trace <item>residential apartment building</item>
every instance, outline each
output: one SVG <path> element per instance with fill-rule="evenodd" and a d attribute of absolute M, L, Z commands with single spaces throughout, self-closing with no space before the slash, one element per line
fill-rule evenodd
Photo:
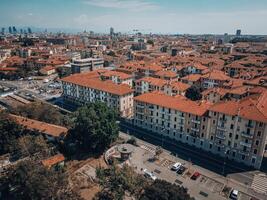
<path fill-rule="evenodd" d="M 102 81 L 103 80 L 110 80 L 115 83 L 118 84 L 126 84 L 130 86 L 131 88 L 133 85 L 133 79 L 131 75 L 121 72 L 115 71 L 107 71 L 101 74 Z"/>
<path fill-rule="evenodd" d="M 104 62 L 103 58 L 87 58 L 83 59 L 73 59 L 73 62 L 71 64 L 72 73 L 82 73 L 87 71 L 91 71 L 103 68 L 104 66 Z"/>
<path fill-rule="evenodd" d="M 267 139 L 267 125 L 266 104 L 263 100 L 267 98 L 267 93 L 257 98 L 248 98 L 238 101 L 228 101 L 216 103 L 213 105 L 207 102 L 199 103 L 191 101 L 181 96 L 172 97 L 162 93 L 156 92 L 152 92 L 141 95 L 134 98 L 134 125 L 145 129 L 194 146 L 221 156 L 230 158 L 256 168 L 260 168 L 263 157 L 266 149 Z"/>
<path fill-rule="evenodd" d="M 98 101 L 106 103 L 110 107 L 115 109 L 119 112 L 121 117 L 131 117 L 133 113 L 133 91 L 128 85 L 124 84 L 116 84 L 109 80 L 103 81 L 99 79 L 97 74 L 91 72 L 91 73 L 76 74 L 66 77 L 61 80 L 62 84 L 63 94 L 63 98 L 68 101 L 71 101 L 77 104 L 84 104 L 90 102 L 94 102 Z"/>

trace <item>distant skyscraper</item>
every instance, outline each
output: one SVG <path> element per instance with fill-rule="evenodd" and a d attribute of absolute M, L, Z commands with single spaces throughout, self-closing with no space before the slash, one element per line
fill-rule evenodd
<path fill-rule="evenodd" d="M 6 34 L 5 33 L 5 28 L 3 26 L 1 30 L 2 35 Z"/>
<path fill-rule="evenodd" d="M 15 26 L 13 26 L 13 33 L 17 33 L 17 31 Z"/>
<path fill-rule="evenodd" d="M 236 36 L 241 36 L 241 30 L 239 28 L 236 32 Z"/>
<path fill-rule="evenodd" d="M 32 34 L 32 31 L 30 27 L 28 27 L 28 33 L 31 34 Z"/>
<path fill-rule="evenodd" d="M 7 29 L 9 29 L 9 33 L 12 34 L 12 27 L 11 26 Z"/>
<path fill-rule="evenodd" d="M 114 34 L 114 28 L 112 26 L 110 29 L 110 36 L 113 36 Z"/>
<path fill-rule="evenodd" d="M 23 29 L 20 29 L 20 34 L 23 34 Z"/>

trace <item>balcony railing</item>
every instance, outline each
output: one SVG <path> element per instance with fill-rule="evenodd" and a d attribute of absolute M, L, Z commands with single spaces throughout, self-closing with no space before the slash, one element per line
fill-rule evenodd
<path fill-rule="evenodd" d="M 246 138 L 252 139 L 253 137 L 253 135 L 251 134 L 247 134 L 246 132 L 242 132 L 241 135 Z"/>
<path fill-rule="evenodd" d="M 217 133 L 216 137 L 222 140 L 224 140 L 226 137 L 224 135 L 218 134 Z"/>
<path fill-rule="evenodd" d="M 249 123 L 248 124 L 247 122 L 246 127 L 251 128 L 253 128 L 253 124 Z"/>
<path fill-rule="evenodd" d="M 190 120 L 194 123 L 200 124 L 200 120 L 191 119 L 193 120 Z"/>
<path fill-rule="evenodd" d="M 197 132 L 201 131 L 198 129 L 200 128 L 193 128 L 192 126 L 191 130 Z"/>
<path fill-rule="evenodd" d="M 251 148 L 252 144 L 253 143 L 249 143 L 243 142 L 241 140 L 240 144 L 241 146 L 245 146 L 249 148 Z"/>

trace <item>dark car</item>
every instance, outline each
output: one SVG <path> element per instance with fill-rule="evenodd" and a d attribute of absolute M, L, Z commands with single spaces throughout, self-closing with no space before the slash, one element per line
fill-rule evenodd
<path fill-rule="evenodd" d="M 195 172 L 191 177 L 192 180 L 197 180 L 197 179 L 200 175 L 200 173 L 199 172 Z"/>
<path fill-rule="evenodd" d="M 183 166 L 182 166 L 177 170 L 177 174 L 183 174 L 185 172 L 186 168 Z"/>

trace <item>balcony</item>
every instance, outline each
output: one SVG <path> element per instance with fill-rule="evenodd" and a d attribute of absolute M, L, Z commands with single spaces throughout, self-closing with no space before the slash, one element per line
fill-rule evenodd
<path fill-rule="evenodd" d="M 222 140 L 225 140 L 226 137 L 224 135 L 220 134 L 216 134 L 216 138 L 218 138 Z"/>
<path fill-rule="evenodd" d="M 246 138 L 253 139 L 253 135 L 249 134 L 247 134 L 247 133 L 243 131 L 241 134 L 241 136 L 245 137 Z"/>
<path fill-rule="evenodd" d="M 247 123 L 246 126 L 248 128 L 253 128 L 253 124 L 249 123 Z"/>
<path fill-rule="evenodd" d="M 191 130 L 197 132 L 201 131 L 198 129 L 200 128 L 193 128 L 192 126 Z"/>
<path fill-rule="evenodd" d="M 226 122 L 227 120 L 227 119 L 220 117 L 219 120 L 223 122 Z"/>
<path fill-rule="evenodd" d="M 192 119 L 191 122 L 198 124 L 200 124 L 200 120 L 198 120 Z"/>
<path fill-rule="evenodd" d="M 253 143 L 249 143 L 243 142 L 241 140 L 240 144 L 241 146 L 245 146 L 249 148 L 251 148 L 252 144 Z"/>
<path fill-rule="evenodd" d="M 144 108 L 146 106 L 139 104 L 135 105 L 140 108 Z"/>
<path fill-rule="evenodd" d="M 218 130 L 225 131 L 226 129 L 226 127 L 221 125 L 218 125 L 217 128 Z"/>
<path fill-rule="evenodd" d="M 249 156 L 250 151 L 246 150 L 247 151 L 239 150 L 238 153 L 246 156 Z"/>
<path fill-rule="evenodd" d="M 178 117 L 183 119 L 186 118 L 182 115 L 178 115 Z"/>

